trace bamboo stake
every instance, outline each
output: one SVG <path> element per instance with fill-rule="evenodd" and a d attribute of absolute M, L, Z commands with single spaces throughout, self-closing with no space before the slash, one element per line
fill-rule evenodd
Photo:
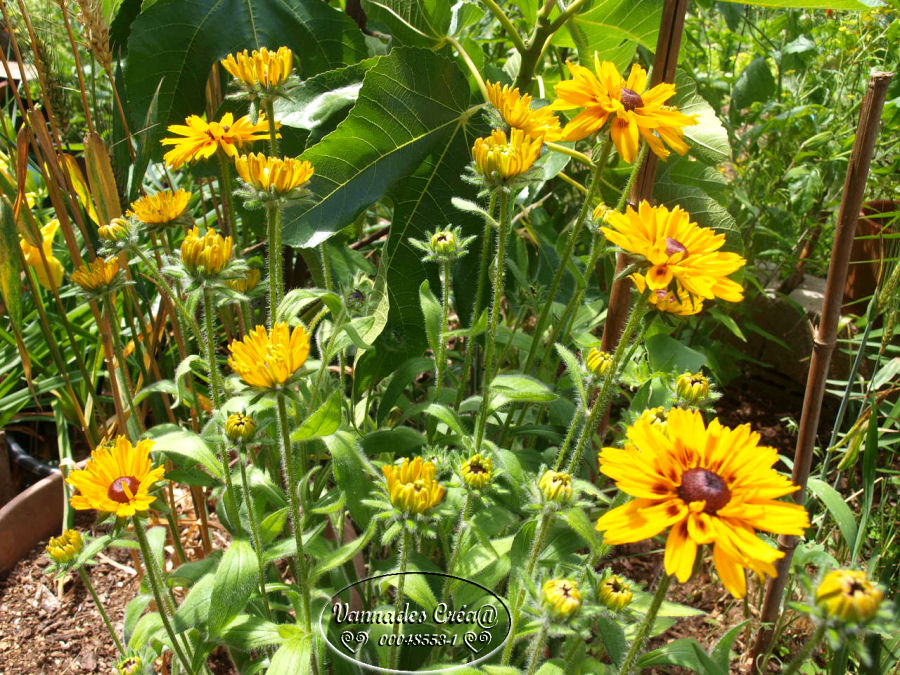
<path fill-rule="evenodd" d="M 893 73 L 876 71 L 871 74 L 868 87 L 862 103 L 856 136 L 846 175 L 824 295 L 821 319 L 813 340 L 813 350 L 795 452 L 792 481 L 801 488 L 793 494 L 794 501 L 802 505 L 810 470 L 831 357 L 836 345 L 836 337 L 851 251 L 876 139 L 882 108 Z M 773 625 L 778 616 L 792 557 L 798 541 L 796 536 L 781 535 L 779 539 L 779 550 L 785 554 L 776 564 L 777 576 L 768 581 L 761 617 L 762 627 L 759 632 L 751 653 L 755 668 L 758 656 L 768 652 L 774 632 Z"/>

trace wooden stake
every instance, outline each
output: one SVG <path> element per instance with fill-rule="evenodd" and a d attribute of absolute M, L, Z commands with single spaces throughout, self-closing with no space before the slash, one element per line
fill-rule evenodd
<path fill-rule="evenodd" d="M 872 72 L 862 104 L 856 136 L 847 171 L 826 284 L 820 323 L 813 339 L 813 349 L 794 459 L 792 481 L 801 488 L 792 495 L 796 503 L 803 504 L 810 470 L 831 357 L 836 345 L 836 337 L 851 251 L 876 139 L 882 109 L 892 74 L 887 72 Z M 761 617 L 763 624 L 751 653 L 754 667 L 759 656 L 768 652 L 786 583 L 792 557 L 798 541 L 798 537 L 783 535 L 779 537 L 779 550 L 785 554 L 776 564 L 777 576 L 768 581 Z"/>

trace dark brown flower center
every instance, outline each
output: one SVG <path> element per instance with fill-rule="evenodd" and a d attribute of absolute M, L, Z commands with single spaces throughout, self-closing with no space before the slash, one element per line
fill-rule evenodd
<path fill-rule="evenodd" d="M 859 593 L 865 594 L 867 589 L 864 585 L 859 582 L 854 580 L 849 585 L 847 591 L 847 595 L 852 596 L 858 592 Z"/>
<path fill-rule="evenodd" d="M 131 498 L 138 492 L 139 482 L 134 476 L 125 476 L 116 479 L 110 486 L 107 494 L 110 499 L 119 503 L 129 503 Z"/>
<path fill-rule="evenodd" d="M 620 99 L 626 111 L 630 111 L 638 108 L 643 107 L 644 103 L 640 95 L 636 92 L 623 86 L 620 91 Z"/>
<path fill-rule="evenodd" d="M 706 505 L 703 511 L 709 514 L 714 514 L 731 500 L 731 493 L 722 478 L 713 472 L 702 468 L 693 468 L 685 472 L 682 477 L 682 482 L 677 491 L 678 496 L 686 503 L 701 501 L 705 501 Z"/>
<path fill-rule="evenodd" d="M 563 584 L 560 586 L 560 590 L 563 596 L 567 597 L 571 597 L 571 595 L 572 587 L 567 584 Z"/>
<path fill-rule="evenodd" d="M 677 253 L 684 253 L 684 258 L 688 257 L 687 249 L 682 243 L 675 239 L 666 237 L 666 254 L 670 256 L 674 255 Z"/>
<path fill-rule="evenodd" d="M 469 473 L 486 473 L 485 467 L 479 463 L 472 462 L 469 466 Z"/>

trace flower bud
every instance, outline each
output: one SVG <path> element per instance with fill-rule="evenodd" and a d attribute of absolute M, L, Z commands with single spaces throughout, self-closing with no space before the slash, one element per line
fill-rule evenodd
<path fill-rule="evenodd" d="M 648 422 L 654 426 L 664 426 L 667 421 L 668 410 L 662 406 L 657 406 L 657 407 L 646 409 L 641 415 L 640 419 Z"/>
<path fill-rule="evenodd" d="M 474 489 L 482 489 L 491 482 L 493 474 L 492 460 L 479 454 L 475 454 L 468 459 L 461 465 L 460 471 L 466 485 Z"/>
<path fill-rule="evenodd" d="M 130 230 L 130 226 L 127 220 L 123 218 L 113 218 L 107 225 L 103 225 L 98 228 L 98 236 L 102 241 L 109 242 L 121 241 L 128 238 Z"/>
<path fill-rule="evenodd" d="M 245 442 L 251 439 L 256 430 L 256 424 L 253 418 L 242 413 L 233 413 L 227 419 L 225 425 L 225 430 L 226 436 L 232 443 Z"/>
<path fill-rule="evenodd" d="M 872 619 L 876 614 L 884 596 L 883 592 L 871 583 L 864 571 L 838 569 L 828 573 L 816 589 L 816 604 L 820 606 L 828 616 L 848 622 L 864 623 Z"/>
<path fill-rule="evenodd" d="M 607 352 L 596 349 L 591 347 L 585 360 L 585 364 L 591 374 L 597 377 L 601 377 L 608 372 L 612 364 L 613 359 L 613 355 Z"/>
<path fill-rule="evenodd" d="M 411 463 L 408 458 L 404 458 L 402 465 L 384 465 L 383 470 L 386 481 L 387 493 L 392 504 L 397 510 L 407 514 L 421 514 L 438 505 L 443 499 L 446 489 L 437 482 L 434 478 L 436 467 L 431 461 L 425 461 L 420 457 L 416 457 Z"/>
<path fill-rule="evenodd" d="M 194 227 L 187 235 L 181 244 L 181 259 L 185 267 L 192 273 L 197 273 L 207 276 L 213 276 L 221 272 L 232 258 L 233 246 L 233 240 L 231 236 L 223 237 L 211 228 L 201 237 L 198 228 Z"/>
<path fill-rule="evenodd" d="M 66 565 L 70 563 L 75 559 L 82 548 L 83 542 L 82 535 L 76 530 L 70 529 L 63 532 L 60 536 L 51 538 L 48 543 L 46 551 L 50 558 L 61 565 Z"/>
<path fill-rule="evenodd" d="M 128 656 L 117 664 L 117 675 L 140 675 L 143 669 L 143 663 L 139 656 Z"/>
<path fill-rule="evenodd" d="M 435 253 L 444 256 L 452 255 L 456 250 L 458 244 L 456 236 L 452 231 L 446 230 L 441 230 L 432 235 L 430 242 L 431 246 Z"/>
<path fill-rule="evenodd" d="M 542 605 L 547 612 L 557 619 L 567 619 L 577 613 L 582 603 L 582 596 L 576 581 L 567 579 L 551 579 L 544 583 L 542 590 Z"/>
<path fill-rule="evenodd" d="M 676 390 L 677 394 L 682 400 L 691 405 L 696 405 L 709 397 L 709 380 L 701 373 L 693 373 L 685 372 L 676 380 Z"/>
<path fill-rule="evenodd" d="M 551 502 L 555 502 L 563 504 L 568 502 L 572 498 L 573 492 L 571 477 L 569 474 L 552 470 L 547 470 L 539 480 L 538 487 L 545 501 Z"/>
<path fill-rule="evenodd" d="M 232 279 L 225 283 L 230 288 L 241 293 L 246 293 L 254 289 L 259 283 L 261 279 L 261 271 L 256 268 L 250 268 L 243 277 Z"/>
<path fill-rule="evenodd" d="M 630 582 L 617 575 L 611 575 L 601 582 L 599 592 L 600 599 L 606 607 L 615 611 L 620 611 L 632 601 L 633 595 Z"/>
<path fill-rule="evenodd" d="M 72 281 L 84 290 L 94 293 L 99 293 L 110 289 L 113 285 L 120 270 L 119 263 L 117 257 L 112 257 L 108 260 L 99 257 L 90 263 L 84 265 L 72 273 Z"/>

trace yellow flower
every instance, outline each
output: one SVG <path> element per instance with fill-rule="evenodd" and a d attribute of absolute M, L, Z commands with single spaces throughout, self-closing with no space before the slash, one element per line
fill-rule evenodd
<path fill-rule="evenodd" d="M 210 276 L 220 273 L 232 258 L 233 248 L 233 238 L 229 236 L 224 238 L 211 227 L 201 238 L 198 228 L 194 227 L 187 235 L 181 244 L 181 259 L 186 268 L 192 272 Z"/>
<path fill-rule="evenodd" d="M 608 372 L 612 364 L 613 355 L 607 352 L 591 347 L 585 360 L 585 364 L 589 371 L 595 376 L 599 377 Z"/>
<path fill-rule="evenodd" d="M 653 408 L 647 409 L 642 412 L 640 419 L 648 422 L 649 424 L 664 427 L 667 421 L 668 411 L 664 406 L 658 406 Z"/>
<path fill-rule="evenodd" d="M 82 548 L 83 544 L 83 540 L 81 534 L 77 530 L 69 529 L 62 533 L 59 537 L 54 537 L 50 539 L 46 547 L 46 551 L 50 558 L 61 565 L 65 565 L 75 560 Z"/>
<path fill-rule="evenodd" d="M 240 413 L 233 413 L 226 419 L 225 428 L 226 437 L 232 442 L 236 443 L 239 441 L 248 441 L 254 434 L 256 430 L 256 424 L 253 418 L 247 415 Z"/>
<path fill-rule="evenodd" d="M 84 470 L 73 470 L 65 480 L 81 493 L 71 497 L 70 502 L 74 509 L 91 509 L 113 513 L 120 517 L 127 517 L 148 509 L 156 498 L 148 492 L 152 486 L 164 476 L 164 466 L 151 467 L 150 451 L 154 443 L 150 440 L 141 440 L 135 447 L 125 436 L 118 436 L 114 441 L 100 446 L 94 450 Z"/>
<path fill-rule="evenodd" d="M 689 213 L 677 206 L 670 210 L 664 206 L 652 206 L 646 201 L 642 201 L 637 212 L 629 205 L 625 214 L 609 213 L 605 219 L 612 227 L 600 227 L 601 231 L 610 242 L 625 250 L 642 257 L 650 266 L 646 273 L 645 282 L 651 291 L 666 290 L 674 280 L 676 289 L 704 299 L 720 298 L 730 302 L 737 302 L 743 299 L 743 287 L 726 277 L 742 267 L 746 261 L 736 253 L 718 251 L 725 242 L 725 236 L 691 222 Z"/>
<path fill-rule="evenodd" d="M 384 465 L 383 471 L 387 484 L 387 490 L 391 503 L 399 510 L 409 514 L 421 514 L 439 504 L 443 499 L 446 489 L 434 480 L 435 466 L 431 461 L 425 461 L 420 457 L 416 457 L 411 463 L 408 458 L 404 458 L 402 465 Z"/>
<path fill-rule="evenodd" d="M 848 622 L 867 622 L 875 616 L 884 596 L 883 592 L 871 583 L 864 571 L 838 569 L 828 573 L 816 589 L 816 603 L 823 608 L 827 615 Z"/>
<path fill-rule="evenodd" d="M 482 489 L 491 482 L 493 475 L 493 469 L 492 460 L 488 457 L 484 457 L 480 453 L 472 456 L 461 465 L 460 469 L 464 482 L 470 487 L 474 489 Z"/>
<path fill-rule="evenodd" d="M 63 277 L 64 271 L 62 264 L 53 254 L 52 249 L 53 240 L 60 225 L 58 219 L 53 219 L 41 228 L 41 248 L 36 247 L 20 235 L 20 245 L 25 262 L 33 268 L 40 284 L 49 290 L 59 287 Z M 41 256 L 41 249 L 46 259 L 46 267 Z"/>
<path fill-rule="evenodd" d="M 538 158 L 541 148 L 541 140 L 530 137 L 521 130 L 513 127 L 508 140 L 505 132 L 501 130 L 493 130 L 490 137 L 476 139 L 472 151 L 477 171 L 492 181 L 503 182 L 528 170 Z"/>
<path fill-rule="evenodd" d="M 80 268 L 72 273 L 72 281 L 86 291 L 98 292 L 109 288 L 114 282 L 120 270 L 118 258 L 112 257 L 108 260 L 97 258 L 89 264 L 85 264 Z"/>
<path fill-rule="evenodd" d="M 676 379 L 676 392 L 680 398 L 689 404 L 694 405 L 706 399 L 709 395 L 709 380 L 701 373 L 695 373 L 685 372 Z"/>
<path fill-rule="evenodd" d="M 98 227 L 98 235 L 100 239 L 105 242 L 111 242 L 120 241 L 128 238 L 130 229 L 128 222 L 122 218 L 113 218 L 109 223 Z"/>
<path fill-rule="evenodd" d="M 172 222 L 182 214 L 187 206 L 192 193 L 185 190 L 181 189 L 176 191 L 168 190 L 161 191 L 151 195 L 144 196 L 132 203 L 128 214 L 149 225 L 164 225 Z"/>
<path fill-rule="evenodd" d="M 241 340 L 233 340 L 228 347 L 231 355 L 228 359 L 228 364 L 241 378 L 247 385 L 267 389 L 278 389 L 288 381 L 305 363 L 310 351 L 310 338 L 303 326 L 295 326 L 291 332 L 286 323 L 281 322 L 274 324 L 270 335 L 263 326 L 259 325 Z"/>
<path fill-rule="evenodd" d="M 573 494 L 573 488 L 570 474 L 547 469 L 538 482 L 538 487 L 543 497 L 547 501 L 565 503 L 570 500 Z"/>
<path fill-rule="evenodd" d="M 532 97 L 528 94 L 520 94 L 519 89 L 497 83 L 487 82 L 487 88 L 490 101 L 510 127 L 520 129 L 530 137 L 547 141 L 554 141 L 560 138 L 561 134 L 559 118 L 555 116 L 549 106 L 535 109 L 531 107 Z"/>
<path fill-rule="evenodd" d="M 680 316 L 687 316 L 699 313 L 703 308 L 703 300 L 688 293 L 681 287 L 677 293 L 666 289 L 658 289 L 650 293 L 648 297 L 650 304 L 658 310 Z M 642 295 L 647 285 L 644 275 L 635 273 L 629 277 L 633 282 L 639 293 Z"/>
<path fill-rule="evenodd" d="M 293 69 L 293 55 L 290 48 L 283 46 L 272 52 L 265 47 L 259 50 L 253 50 L 252 54 L 248 54 L 248 50 L 229 55 L 220 61 L 225 70 L 248 87 L 269 91 L 276 88 L 287 80 Z"/>
<path fill-rule="evenodd" d="M 241 293 L 246 293 L 254 289 L 258 284 L 261 279 L 261 273 L 259 269 L 255 268 L 251 268 L 246 272 L 245 276 L 235 279 L 227 280 L 226 285 L 230 288 Z"/>
<path fill-rule="evenodd" d="M 117 664 L 116 671 L 117 675 L 140 675 L 143 671 L 143 663 L 139 656 L 128 656 Z"/>
<path fill-rule="evenodd" d="M 235 161 L 236 170 L 241 179 L 256 189 L 282 195 L 304 186 L 310 179 L 314 172 L 313 166 L 308 162 L 293 158 L 287 158 L 281 159 L 267 156 L 262 153 L 252 154 L 239 156 Z"/>
<path fill-rule="evenodd" d="M 689 148 L 683 139 L 684 127 L 698 124 L 698 118 L 680 113 L 675 106 L 664 105 L 675 93 L 675 84 L 661 83 L 647 90 L 647 73 L 640 65 L 633 65 L 627 80 L 622 77 L 613 63 L 608 61 L 601 63 L 595 54 L 595 74 L 585 67 L 567 62 L 572 78 L 554 86 L 558 99 L 550 106 L 557 111 L 584 108 L 563 129 L 563 138 L 576 141 L 599 132 L 611 118 L 610 134 L 619 154 L 625 162 L 632 163 L 637 155 L 640 138 L 644 139 L 655 154 L 664 160 L 670 154 L 667 145 L 683 156 Z"/>
<path fill-rule="evenodd" d="M 604 514 L 597 522 L 596 529 L 605 533 L 605 543 L 617 545 L 647 539 L 670 527 L 664 558 L 666 574 L 675 574 L 682 583 L 690 578 L 699 545 L 713 543 L 713 559 L 720 578 L 728 591 L 740 598 L 746 594 L 745 567 L 763 575 L 777 576 L 774 562 L 784 554 L 764 542 L 754 532 L 759 529 L 778 534 L 801 535 L 810 522 L 803 506 L 776 500 L 799 489 L 787 479 L 772 468 L 779 458 L 774 448 L 759 445 L 760 436 L 746 424 L 733 429 L 722 426 L 716 418 L 707 427 L 700 412 L 676 409 L 669 412 L 664 430 L 642 418 L 627 430 L 628 441 L 624 449 L 605 447 L 599 455 L 600 471 L 614 480 L 619 489 L 637 498 Z"/>
<path fill-rule="evenodd" d="M 572 616 L 580 609 L 582 602 L 582 596 L 576 581 L 568 579 L 551 579 L 544 583 L 542 590 L 542 605 L 553 616 L 560 619 L 566 619 Z"/>
<path fill-rule="evenodd" d="M 209 158 L 220 148 L 227 156 L 234 157 L 238 156 L 238 148 L 247 143 L 269 138 L 269 125 L 264 114 L 260 114 L 257 124 L 252 123 L 249 116 L 244 116 L 235 121 L 231 113 L 225 113 L 220 121 L 207 122 L 195 115 L 188 116 L 185 125 L 169 125 L 168 131 L 181 137 L 169 137 L 162 139 L 161 144 L 175 146 L 163 156 L 168 167 L 177 168 L 187 162 Z M 276 129 L 280 127 L 279 123 L 275 122 Z"/>
<path fill-rule="evenodd" d="M 610 576 L 601 582 L 599 592 L 600 598 L 606 607 L 615 611 L 620 611 L 632 602 L 633 596 L 630 582 L 615 574 Z"/>

